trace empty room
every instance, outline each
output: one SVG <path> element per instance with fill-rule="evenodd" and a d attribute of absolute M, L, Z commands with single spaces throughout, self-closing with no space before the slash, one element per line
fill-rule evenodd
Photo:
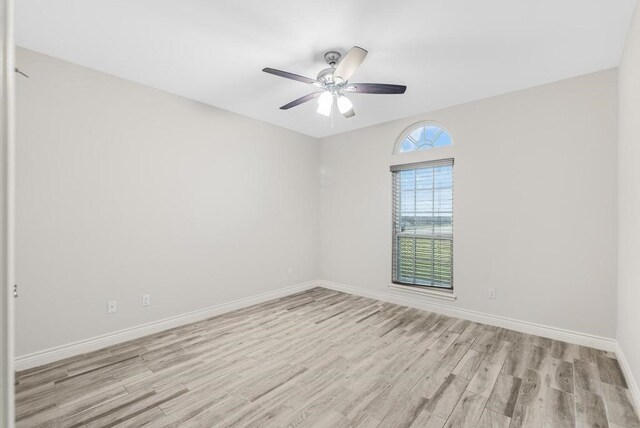
<path fill-rule="evenodd" d="M 640 4 L 635 0 L 409 0 L 405 1 L 111 0 L 1 0 L 1 159 L 0 427 L 559 427 L 640 428 Z"/>

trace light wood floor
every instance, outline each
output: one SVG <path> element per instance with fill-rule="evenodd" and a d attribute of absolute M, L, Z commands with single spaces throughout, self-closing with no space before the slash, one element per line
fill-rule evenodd
<path fill-rule="evenodd" d="M 622 372 L 614 354 L 323 289 L 315 289 L 60 362 L 18 373 L 16 386 L 18 426 L 92 427 L 121 426 L 249 426 L 474 427 L 565 427 L 640 427 Z"/>

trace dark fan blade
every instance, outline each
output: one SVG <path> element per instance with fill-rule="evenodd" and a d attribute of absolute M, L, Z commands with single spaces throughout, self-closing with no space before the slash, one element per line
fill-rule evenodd
<path fill-rule="evenodd" d="M 349 85 L 343 90 L 355 93 L 380 94 L 403 94 L 406 90 L 406 86 L 402 85 L 387 84 L 367 83 L 354 83 Z"/>
<path fill-rule="evenodd" d="M 320 91 L 319 92 L 315 92 L 304 96 L 293 101 L 281 107 L 279 109 L 286 110 L 296 106 L 314 99 L 319 97 L 319 96 L 324 92 Z"/>
<path fill-rule="evenodd" d="M 271 68 L 265 68 L 261 71 L 271 74 L 289 79 L 294 80 L 313 85 L 318 83 L 316 80 L 295 74 Z"/>
<path fill-rule="evenodd" d="M 368 52 L 364 49 L 357 46 L 353 46 L 340 62 L 337 66 L 334 73 L 334 77 L 338 77 L 345 81 L 349 80 L 349 79 L 361 64 L 365 58 Z"/>

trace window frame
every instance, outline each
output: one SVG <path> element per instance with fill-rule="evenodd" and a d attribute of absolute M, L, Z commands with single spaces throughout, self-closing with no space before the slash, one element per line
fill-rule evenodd
<path fill-rule="evenodd" d="M 391 283 L 390 288 L 400 290 L 407 291 L 418 294 L 423 294 L 448 300 L 455 300 L 454 289 L 454 244 L 453 231 L 454 205 L 453 196 L 454 180 L 453 180 L 455 160 L 452 156 L 444 158 L 416 162 L 392 165 L 389 169 L 392 174 L 392 219 L 391 223 L 392 231 L 391 235 L 392 249 L 392 258 Z M 396 278 L 397 270 L 398 245 L 397 238 L 397 205 L 395 201 L 397 191 L 395 178 L 394 174 L 399 173 L 403 171 L 437 167 L 438 166 L 450 166 L 452 175 L 451 192 L 452 192 L 451 231 L 451 278 L 450 287 L 445 287 L 433 285 L 426 285 L 403 282 Z"/>
<path fill-rule="evenodd" d="M 405 128 L 395 142 L 393 149 L 393 155 L 401 155 L 419 153 L 428 153 L 434 150 L 452 148 L 454 145 L 454 137 L 448 128 L 436 121 L 430 120 L 420 121 Z M 414 131 L 419 128 L 425 127 L 426 126 L 434 126 L 443 129 L 449 136 L 451 143 L 450 145 L 434 147 L 428 148 L 430 149 L 415 150 L 404 152 L 400 151 L 403 141 Z"/>

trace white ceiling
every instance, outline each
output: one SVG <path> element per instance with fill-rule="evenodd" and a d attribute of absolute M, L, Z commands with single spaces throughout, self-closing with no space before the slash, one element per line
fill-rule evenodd
<path fill-rule="evenodd" d="M 258 0 L 21 0 L 17 2 L 16 39 L 21 46 L 316 137 L 322 137 L 481 98 L 617 66 L 619 62 L 635 0 L 360 0 L 356 1 Z M 336 118 L 332 121 L 315 113 L 315 101 L 284 112 L 277 107 L 315 90 L 310 86 L 260 72 L 267 66 L 313 77 L 326 66 L 321 55 L 331 49 L 348 50 L 353 44 L 369 49 L 369 55 L 351 80 L 355 82 L 394 83 L 408 85 L 406 95 L 351 95 L 357 114 L 353 119 Z"/>

